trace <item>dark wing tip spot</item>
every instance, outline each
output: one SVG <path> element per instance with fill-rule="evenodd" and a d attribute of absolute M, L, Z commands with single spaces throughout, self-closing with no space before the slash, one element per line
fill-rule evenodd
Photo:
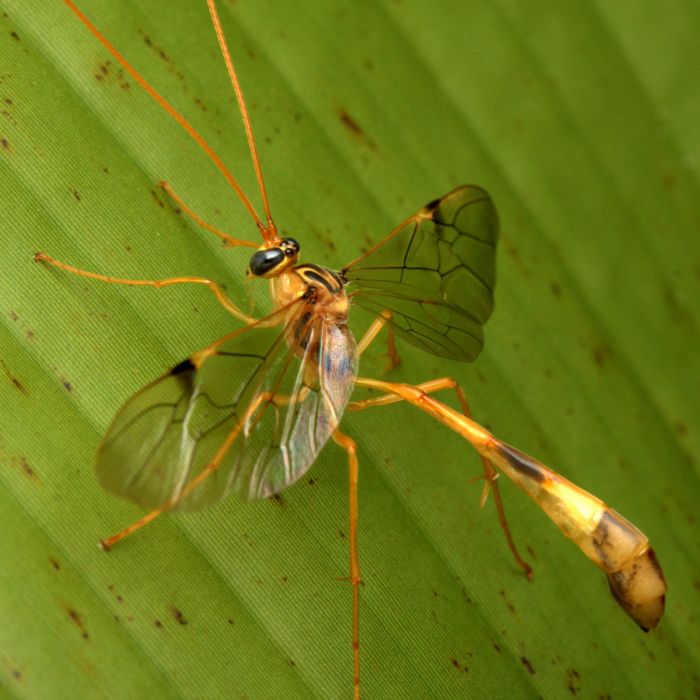
<path fill-rule="evenodd" d="M 425 209 L 430 212 L 434 211 L 438 206 L 442 200 L 439 198 L 431 201 L 425 205 Z"/>
<path fill-rule="evenodd" d="M 177 365 L 171 369 L 170 374 L 173 375 L 178 375 L 187 372 L 195 370 L 196 368 L 192 361 L 188 358 Z"/>

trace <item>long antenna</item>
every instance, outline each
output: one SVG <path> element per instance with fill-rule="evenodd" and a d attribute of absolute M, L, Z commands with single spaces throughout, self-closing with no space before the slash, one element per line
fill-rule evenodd
<path fill-rule="evenodd" d="M 212 21 L 224 60 L 232 85 L 241 114 L 252 160 L 262 199 L 267 220 L 267 228 L 276 236 L 276 228 L 271 216 L 268 198 L 252 128 L 245 100 L 226 41 L 216 7 L 215 0 L 207 0 Z"/>
<path fill-rule="evenodd" d="M 220 158 L 196 129 L 163 97 L 156 90 L 127 60 L 107 39 L 78 8 L 71 0 L 63 1 L 80 21 L 97 39 L 152 99 L 174 119 L 200 147 L 205 152 L 233 189 L 261 232 L 265 242 L 275 237 L 274 229 L 270 230 L 264 225 L 251 203 L 236 180 Z"/>

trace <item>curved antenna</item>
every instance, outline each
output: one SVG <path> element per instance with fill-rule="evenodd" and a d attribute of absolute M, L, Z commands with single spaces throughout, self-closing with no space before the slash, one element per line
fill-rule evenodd
<path fill-rule="evenodd" d="M 276 237 L 277 230 L 271 216 L 268 198 L 260 164 L 258 153 L 245 100 L 226 41 L 216 7 L 215 0 L 207 0 L 212 22 L 216 33 L 220 48 L 231 82 L 240 111 L 258 184 L 263 202 L 267 223 L 268 230 Z"/>
<path fill-rule="evenodd" d="M 236 180 L 220 158 L 196 129 L 163 97 L 145 79 L 91 22 L 71 0 L 63 1 L 78 19 L 96 38 L 151 98 L 175 120 L 201 148 L 205 152 L 233 189 L 261 232 L 266 242 L 275 236 L 267 229 L 260 219 L 254 208 Z"/>

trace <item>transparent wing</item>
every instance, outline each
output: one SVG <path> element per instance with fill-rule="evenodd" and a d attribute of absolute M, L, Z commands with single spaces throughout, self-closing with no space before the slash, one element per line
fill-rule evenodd
<path fill-rule="evenodd" d="M 392 322 L 397 333 L 406 340 L 435 355 L 466 361 L 475 360 L 483 345 L 482 327 L 492 312 L 495 277 L 495 251 L 498 233 L 498 218 L 490 196 L 480 187 L 468 185 L 457 188 L 442 198 L 432 202 L 404 222 L 369 252 L 351 263 L 342 271 L 343 277 L 357 287 L 351 293 L 353 302 L 377 314 L 388 308 L 393 314 Z"/>
<path fill-rule="evenodd" d="M 276 322 L 278 327 L 251 326 L 238 331 L 182 363 L 130 399 L 116 415 L 98 451 L 97 474 L 105 490 L 150 509 L 167 505 L 172 510 L 192 510 L 212 505 L 234 490 L 247 500 L 269 496 L 294 483 L 309 468 L 339 422 L 351 392 L 357 372 L 356 344 L 348 328 L 325 323 L 304 300 L 297 302 L 283 315 L 278 312 L 265 320 Z M 219 464 L 215 470 L 208 469 L 214 462 Z"/>

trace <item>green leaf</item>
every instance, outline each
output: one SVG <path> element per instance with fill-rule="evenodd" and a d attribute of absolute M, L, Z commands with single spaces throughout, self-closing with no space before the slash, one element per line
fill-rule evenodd
<path fill-rule="evenodd" d="M 486 327 L 486 348 L 474 366 L 450 363 L 402 346 L 403 365 L 388 378 L 414 383 L 449 374 L 466 387 L 476 417 L 496 433 L 610 503 L 649 535 L 669 582 L 667 612 L 658 629 L 646 636 L 618 609 L 599 573 L 514 486 L 502 483 L 511 527 L 536 576 L 526 582 L 505 547 L 492 504 L 478 510 L 480 461 L 466 443 L 412 408 L 398 405 L 345 416 L 344 430 L 359 440 L 363 693 L 367 698 L 689 697 L 698 692 L 698 528 L 700 223 L 696 3 L 679 0 L 672 11 L 658 3 L 421 3 L 220 2 L 220 10 L 249 103 L 276 222 L 302 242 L 304 259 L 339 268 L 422 205 L 466 181 L 491 192 L 502 220 L 495 315 Z M 100 491 L 91 468 L 98 440 L 120 404 L 148 380 L 237 325 L 204 288 L 128 289 L 77 278 L 31 262 L 37 249 L 96 272 L 143 279 L 189 274 L 219 279 L 243 305 L 251 293 L 243 275 L 249 250 L 229 250 L 175 211 L 156 186 L 164 178 L 203 218 L 239 237 L 255 238 L 256 228 L 207 158 L 133 83 L 62 4 L 2 0 L 0 24 L 0 176 L 2 180 L 0 290 L 0 695 L 27 698 L 347 698 L 352 689 L 350 586 L 336 579 L 347 574 L 347 467 L 343 453 L 330 444 L 306 479 L 276 499 L 244 505 L 233 499 L 200 514 L 162 517 L 106 556 L 95 542 L 139 517 L 141 511 Z M 258 204 L 242 129 L 204 3 L 84 1 L 82 8 L 154 85 L 203 132 Z M 377 377 L 385 364 L 379 340 L 363 362 L 363 374 Z"/>

